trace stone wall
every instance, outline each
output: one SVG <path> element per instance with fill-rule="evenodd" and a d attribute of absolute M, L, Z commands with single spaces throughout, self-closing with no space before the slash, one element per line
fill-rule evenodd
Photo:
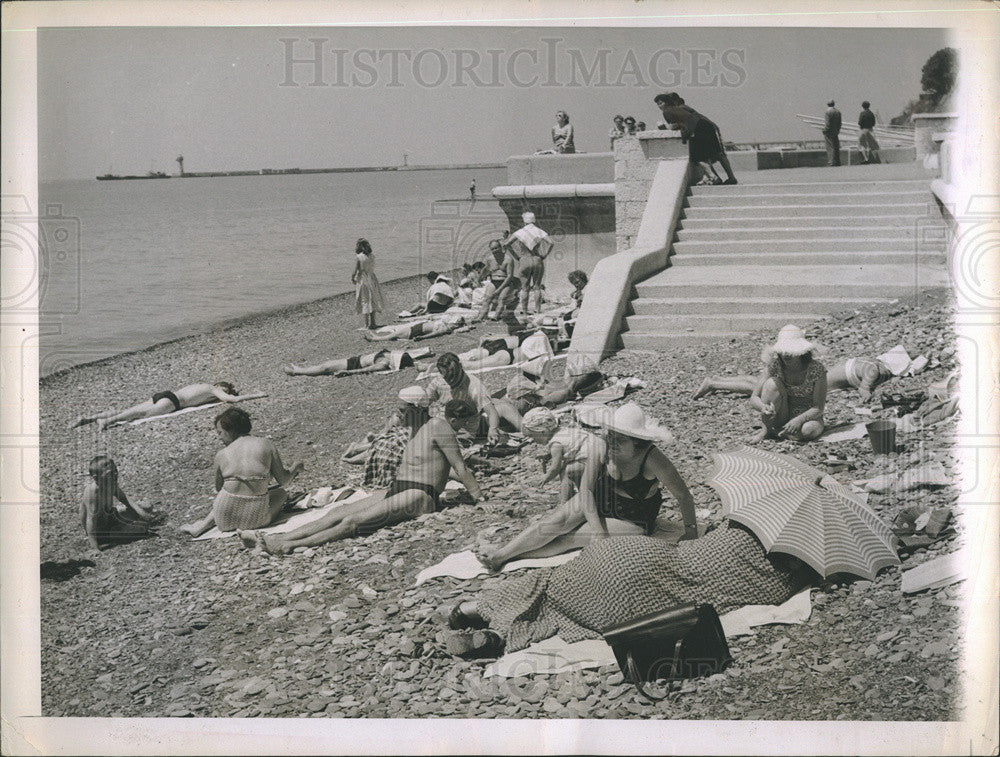
<path fill-rule="evenodd" d="M 679 132 L 659 130 L 642 132 L 634 137 L 625 137 L 615 140 L 614 158 L 615 210 L 616 248 L 619 253 L 632 248 L 642 219 L 650 189 L 660 161 L 666 159 L 687 159 L 688 147 L 681 143 Z"/>
<path fill-rule="evenodd" d="M 507 160 L 507 184 L 512 186 L 521 185 L 544 185 L 595 184 L 611 183 L 614 179 L 613 153 L 583 153 L 563 155 L 547 155 L 513 156 Z"/>
<path fill-rule="evenodd" d="M 941 139 L 936 140 L 933 135 L 956 130 L 958 118 L 956 113 L 919 113 L 912 116 L 914 127 L 916 154 L 917 159 L 922 159 L 927 155 L 937 153 Z"/>

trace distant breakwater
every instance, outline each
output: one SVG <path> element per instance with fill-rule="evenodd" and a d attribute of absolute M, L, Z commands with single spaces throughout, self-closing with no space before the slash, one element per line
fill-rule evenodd
<path fill-rule="evenodd" d="M 151 173 L 145 176 L 135 175 L 121 175 L 107 174 L 95 177 L 100 181 L 178 178 L 197 178 L 247 176 L 267 176 L 334 173 L 391 172 L 430 170 L 491 169 L 506 168 L 506 161 L 502 163 L 475 163 L 431 165 L 377 166 L 325 168 L 291 168 L 275 169 L 267 168 L 256 170 L 193 172 L 185 172 L 181 174 L 169 175 L 158 173 Z"/>

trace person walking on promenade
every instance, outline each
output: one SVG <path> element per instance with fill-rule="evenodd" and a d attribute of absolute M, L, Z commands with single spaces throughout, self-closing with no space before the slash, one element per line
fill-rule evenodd
<path fill-rule="evenodd" d="M 363 238 L 359 238 L 356 244 L 356 266 L 351 280 L 356 287 L 356 311 L 362 315 L 363 327 L 370 330 L 377 329 L 375 314 L 384 310 L 385 304 L 377 278 L 374 272 L 374 264 L 372 248 L 369 242 Z"/>
<path fill-rule="evenodd" d="M 470 193 L 470 197 L 471 201 L 475 201 L 476 183 L 475 177 L 473 178 L 469 187 Z"/>
<path fill-rule="evenodd" d="M 835 100 L 830 100 L 827 104 L 828 107 L 825 113 L 825 121 L 824 128 L 822 132 L 825 139 L 827 154 L 827 165 L 831 167 L 838 167 L 841 165 L 840 158 L 840 149 L 839 134 L 842 123 L 842 119 L 840 111 L 835 106 Z"/>
<path fill-rule="evenodd" d="M 875 114 L 870 109 L 870 102 L 865 100 L 862 104 L 862 110 L 858 117 L 859 135 L 859 149 L 861 153 L 862 164 L 880 164 L 879 145 L 873 132 L 876 122 Z"/>

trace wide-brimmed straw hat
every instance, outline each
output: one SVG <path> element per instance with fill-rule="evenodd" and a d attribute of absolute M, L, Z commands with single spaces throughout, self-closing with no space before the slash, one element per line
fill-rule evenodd
<path fill-rule="evenodd" d="M 403 402 L 417 406 L 426 406 L 430 404 L 430 399 L 426 390 L 422 387 L 418 385 L 413 385 L 400 390 L 398 394 L 399 399 Z"/>
<path fill-rule="evenodd" d="M 766 353 L 773 355 L 790 356 L 798 356 L 808 354 L 815 354 L 820 350 L 818 345 L 806 339 L 804 331 L 796 325 L 788 324 L 781 329 L 775 342 L 765 349 Z"/>
<path fill-rule="evenodd" d="M 650 441 L 660 441 L 666 443 L 673 441 L 673 436 L 671 432 L 654 419 L 648 416 L 639 405 L 633 402 L 629 402 L 616 409 L 612 415 L 607 415 L 601 419 L 601 424 L 606 430 L 625 436 Z"/>

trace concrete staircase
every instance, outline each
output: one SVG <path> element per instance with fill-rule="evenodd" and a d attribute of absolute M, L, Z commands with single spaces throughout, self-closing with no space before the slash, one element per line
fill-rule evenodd
<path fill-rule="evenodd" d="M 884 302 L 924 289 L 949 286 L 946 264 L 946 228 L 929 189 L 929 178 L 911 176 L 916 170 L 890 166 L 862 166 L 851 175 L 851 169 L 792 169 L 757 173 L 740 185 L 693 187 L 672 251 L 671 267 L 638 284 L 621 337 L 626 348 L 660 350 L 681 344 L 738 337 L 756 329 L 777 329 L 789 322 L 803 325 L 828 313 Z"/>

